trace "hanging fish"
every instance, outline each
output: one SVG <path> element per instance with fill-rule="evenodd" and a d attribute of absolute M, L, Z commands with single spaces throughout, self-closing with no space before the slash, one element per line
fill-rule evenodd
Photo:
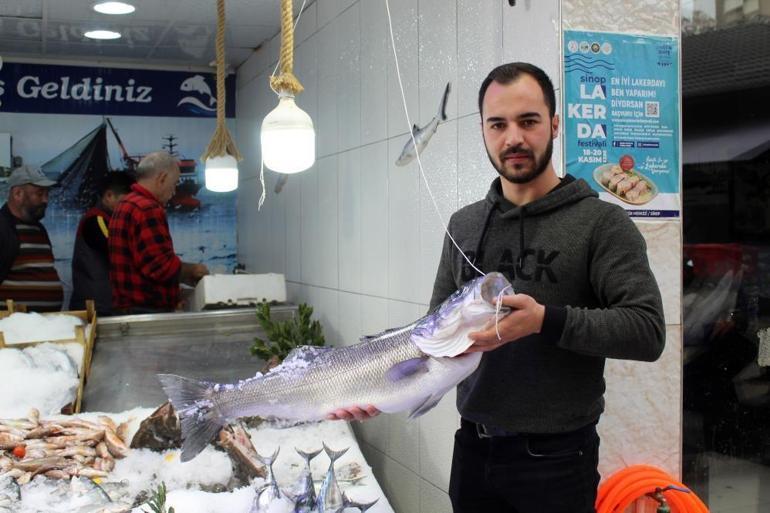
<path fill-rule="evenodd" d="M 412 131 L 413 136 L 409 138 L 396 162 L 397 166 L 404 166 L 416 158 L 417 154 L 422 152 L 436 131 L 439 123 L 447 119 L 446 110 L 446 106 L 451 83 L 448 81 L 439 108 L 437 115 L 424 127 L 420 128 L 416 125 L 413 126 Z M 415 142 L 417 146 L 415 150 Z"/>

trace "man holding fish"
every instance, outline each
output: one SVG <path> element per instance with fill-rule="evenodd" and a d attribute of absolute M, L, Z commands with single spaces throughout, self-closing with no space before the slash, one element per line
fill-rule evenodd
<path fill-rule="evenodd" d="M 558 513 L 593 512 L 599 478 L 597 469 L 599 440 L 595 427 L 603 410 L 605 358 L 653 361 L 659 357 L 665 344 L 665 328 L 660 293 L 647 261 L 645 241 L 623 208 L 601 201 L 586 182 L 570 176 L 559 178 L 552 163 L 552 149 L 559 127 L 553 84 L 542 70 L 528 63 L 510 63 L 495 68 L 483 82 L 479 94 L 482 133 L 489 159 L 500 176 L 494 180 L 485 199 L 460 209 L 450 219 L 449 230 L 462 252 L 446 236 L 430 305 L 432 309 L 469 280 L 482 273 L 501 272 L 517 292 L 502 296 L 501 304 L 512 311 L 495 325 L 468 335 L 473 342 L 466 352 L 483 354 L 478 368 L 457 386 L 457 404 L 462 426 L 456 433 L 449 492 L 455 513 L 477 512 Z M 336 411 L 330 417 L 361 420 L 378 413 L 370 404 Z"/>

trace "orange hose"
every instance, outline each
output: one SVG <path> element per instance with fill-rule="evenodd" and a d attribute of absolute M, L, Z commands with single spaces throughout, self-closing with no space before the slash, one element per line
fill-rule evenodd
<path fill-rule="evenodd" d="M 664 488 L 670 485 L 687 488 L 662 470 L 648 465 L 636 465 L 624 469 L 610 476 L 599 488 L 597 492 L 596 509 L 597 513 L 623 513 L 630 504 L 659 488 Z M 674 513 L 708 513 L 708 509 L 705 505 L 693 492 L 685 493 L 674 490 L 667 490 L 664 495 Z"/>

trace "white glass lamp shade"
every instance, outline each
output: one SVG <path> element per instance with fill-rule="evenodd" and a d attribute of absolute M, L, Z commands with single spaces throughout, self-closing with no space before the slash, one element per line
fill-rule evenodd
<path fill-rule="evenodd" d="M 264 118 L 261 129 L 261 144 L 262 156 L 265 166 L 276 172 L 289 174 L 301 172 L 312 166 L 315 161 L 315 133 L 312 120 L 309 115 L 299 108 L 295 103 L 293 97 L 282 95 L 279 100 L 279 105 Z"/>
<path fill-rule="evenodd" d="M 238 175 L 237 162 L 235 158 L 229 155 L 220 156 L 207 158 L 205 162 L 205 184 L 206 188 L 214 192 L 227 192 L 235 190 L 238 186 Z"/>

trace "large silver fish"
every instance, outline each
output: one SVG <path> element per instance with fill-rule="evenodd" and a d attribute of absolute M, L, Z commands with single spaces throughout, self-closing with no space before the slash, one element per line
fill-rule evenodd
<path fill-rule="evenodd" d="M 305 466 L 302 471 L 299 480 L 298 492 L 294 498 L 295 506 L 294 513 L 311 513 L 315 507 L 316 503 L 316 495 L 310 465 L 311 460 L 315 458 L 321 451 L 306 452 L 295 448 L 295 451 L 302 457 L 305 462 Z"/>
<path fill-rule="evenodd" d="M 324 442 L 323 448 L 330 460 L 328 470 L 320 489 L 317 501 L 317 508 L 319 513 L 338 513 L 345 507 L 344 498 L 338 483 L 334 467 L 336 461 L 346 453 L 349 447 L 338 451 L 331 450 Z"/>
<path fill-rule="evenodd" d="M 181 419 L 183 442 L 181 459 L 186 462 L 196 456 L 216 435 L 223 426 L 239 417 L 254 416 L 310 421 L 323 419 L 338 408 L 370 404 L 387 413 L 409 411 L 411 417 L 418 417 L 433 408 L 446 393 L 475 370 L 481 358 L 480 352 L 461 355 L 471 344 L 468 333 L 482 329 L 508 312 L 508 308 L 496 308 L 494 303 L 511 285 L 501 273 L 491 273 L 467 283 L 429 314 L 412 324 L 364 338 L 357 345 L 333 348 L 304 346 L 295 349 L 282 364 L 269 372 L 237 383 L 224 385 L 201 382 L 170 374 L 158 375 L 163 387 Z"/>
<path fill-rule="evenodd" d="M 447 119 L 446 110 L 447 101 L 450 90 L 450 83 L 447 83 L 438 112 L 430 122 L 422 128 L 415 125 L 412 128 L 413 139 L 411 136 L 405 145 L 395 164 L 399 166 L 404 166 L 416 158 L 417 154 L 422 152 L 430 140 L 437 130 L 439 123 Z"/>
<path fill-rule="evenodd" d="M 257 457 L 260 462 L 267 467 L 267 474 L 264 485 L 258 490 L 254 499 L 250 513 L 265 513 L 269 511 L 272 503 L 283 497 L 283 495 L 276 481 L 272 466 L 278 455 L 280 448 L 277 448 L 270 458 L 262 456 L 257 453 Z"/>

